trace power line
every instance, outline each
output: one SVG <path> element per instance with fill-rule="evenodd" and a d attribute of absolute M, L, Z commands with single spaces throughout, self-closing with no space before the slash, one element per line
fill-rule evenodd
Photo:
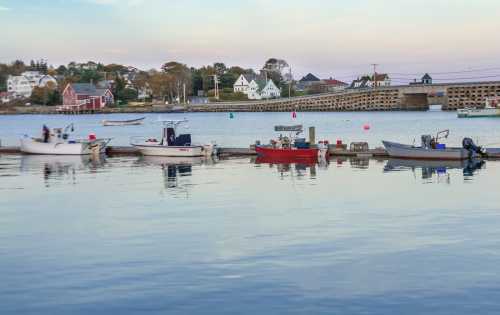
<path fill-rule="evenodd" d="M 480 79 L 493 78 L 500 77 L 500 74 L 497 74 L 493 75 L 484 76 L 464 77 L 459 77 L 439 78 L 433 78 L 433 81 L 438 81 L 457 80 L 467 80 Z M 400 81 L 408 80 L 408 78 L 393 77 L 391 80 L 402 80 Z"/>
<path fill-rule="evenodd" d="M 500 67 L 491 67 L 489 68 L 485 68 L 473 69 L 457 71 L 441 72 L 428 72 L 433 75 L 450 74 L 470 73 L 475 72 L 495 71 L 500 70 Z M 393 72 L 389 74 L 396 75 L 402 75 L 417 76 L 423 74 L 421 73 L 401 73 Z"/>

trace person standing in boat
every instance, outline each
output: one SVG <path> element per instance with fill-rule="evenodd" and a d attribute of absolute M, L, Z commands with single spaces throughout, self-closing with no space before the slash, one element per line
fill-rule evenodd
<path fill-rule="evenodd" d="M 43 125 L 42 131 L 43 141 L 44 143 L 48 143 L 50 138 L 50 129 L 45 125 Z"/>

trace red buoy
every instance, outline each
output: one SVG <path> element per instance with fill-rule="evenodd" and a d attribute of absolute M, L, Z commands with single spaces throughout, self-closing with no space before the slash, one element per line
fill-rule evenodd
<path fill-rule="evenodd" d="M 363 127 L 364 130 L 370 130 L 370 125 L 368 124 L 364 124 Z"/>
<path fill-rule="evenodd" d="M 297 116 L 296 112 L 294 110 L 292 113 L 292 118 L 294 118 L 294 120 Z"/>

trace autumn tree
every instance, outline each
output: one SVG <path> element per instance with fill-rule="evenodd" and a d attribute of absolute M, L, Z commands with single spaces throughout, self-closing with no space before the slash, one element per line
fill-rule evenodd
<path fill-rule="evenodd" d="M 56 86 L 53 82 L 50 82 L 46 85 L 41 87 L 37 86 L 33 88 L 32 93 L 30 97 L 30 101 L 35 104 L 46 105 L 53 106 L 51 105 L 56 105 L 61 103 L 61 95 Z"/>
<path fill-rule="evenodd" d="M 163 72 L 167 75 L 167 86 L 168 96 L 171 101 L 177 100 L 181 101 L 182 97 L 184 87 L 187 95 L 191 90 L 192 92 L 191 72 L 189 68 L 185 65 L 175 61 L 171 61 L 164 64 L 162 67 Z"/>

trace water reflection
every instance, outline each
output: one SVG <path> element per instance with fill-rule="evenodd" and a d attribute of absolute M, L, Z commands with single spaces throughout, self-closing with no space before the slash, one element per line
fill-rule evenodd
<path fill-rule="evenodd" d="M 41 171 L 46 186 L 49 186 L 50 180 L 53 179 L 58 180 L 64 178 L 69 178 L 75 185 L 77 171 L 81 170 L 85 170 L 89 173 L 93 173 L 97 172 L 99 168 L 103 167 L 106 163 L 106 159 L 104 155 L 70 156 L 72 155 L 21 155 L 20 170 L 22 172 L 37 173 Z"/>
<path fill-rule="evenodd" d="M 317 169 L 328 169 L 329 161 L 325 159 L 319 160 L 317 163 L 309 160 L 289 160 L 291 159 L 277 161 L 274 159 L 268 159 L 264 157 L 258 157 L 254 158 L 250 161 L 259 166 L 262 165 L 268 165 L 270 169 L 276 168 L 279 175 L 283 178 L 287 175 L 294 177 L 301 178 L 306 177 L 309 173 L 309 177 L 312 179 L 316 178 L 317 174 Z"/>
<path fill-rule="evenodd" d="M 185 188 L 189 185 L 187 182 L 181 183 L 181 178 L 192 176 L 193 166 L 212 165 L 216 163 L 216 160 L 211 157 L 171 157 L 149 156 L 142 156 L 137 162 L 138 165 L 145 166 L 157 166 L 161 168 L 163 172 L 164 182 L 165 189 L 181 188 Z"/>
<path fill-rule="evenodd" d="M 415 175 L 417 170 L 421 170 L 421 179 L 426 180 L 431 180 L 435 177 L 438 182 L 443 182 L 450 183 L 450 175 L 448 170 L 461 169 L 465 180 L 467 180 L 485 165 L 485 161 L 478 159 L 458 161 L 444 161 L 422 160 L 400 159 L 389 159 L 384 167 L 384 172 L 389 172 L 411 170 Z"/>

